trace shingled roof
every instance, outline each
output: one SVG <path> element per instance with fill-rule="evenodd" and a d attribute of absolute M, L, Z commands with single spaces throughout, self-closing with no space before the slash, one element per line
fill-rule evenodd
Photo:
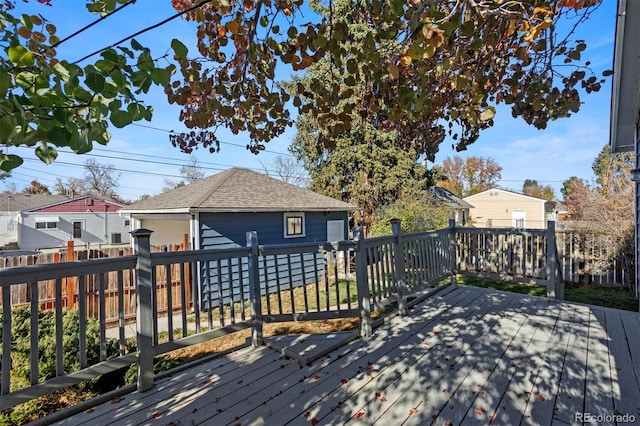
<path fill-rule="evenodd" d="M 68 197 L 61 195 L 39 194 L 6 193 L 5 193 L 1 193 L 0 196 L 0 211 L 19 211 L 26 210 L 63 201 L 68 199 Z"/>
<path fill-rule="evenodd" d="M 225 171 L 148 199 L 134 203 L 124 208 L 121 212 L 134 213 L 156 213 L 213 212 L 247 212 L 270 211 L 355 211 L 358 207 L 315 192 L 292 185 L 271 177 L 243 168 L 232 168 Z"/>

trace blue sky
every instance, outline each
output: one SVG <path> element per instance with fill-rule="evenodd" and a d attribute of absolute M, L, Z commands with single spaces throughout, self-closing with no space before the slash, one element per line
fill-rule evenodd
<path fill-rule="evenodd" d="M 463 152 L 457 154 L 445 140 L 435 160 L 438 165 L 446 157 L 457 155 L 464 157 L 473 155 L 493 158 L 503 169 L 499 186 L 519 192 L 525 179 L 535 179 L 540 183 L 554 187 L 557 197 L 563 181 L 573 175 L 592 181 L 591 163 L 608 140 L 611 81 L 610 77 L 599 93 L 584 96 L 581 111 L 570 118 L 550 123 L 546 130 L 537 130 L 520 119 L 513 119 L 509 109 L 499 108 L 494 127 L 484 132 L 478 141 Z M 178 119 L 179 107 L 169 105 L 161 88 L 154 88 L 145 100 L 155 108 L 152 122 L 143 121 L 122 129 L 111 128 L 112 140 L 107 146 L 96 145 L 92 152 L 81 156 L 62 152 L 54 164 L 46 165 L 36 158 L 30 148 L 11 148 L 9 152 L 21 155 L 26 159 L 24 165 L 12 173 L 12 177 L 0 183 L 0 189 L 14 188 L 20 191 L 34 179 L 53 189 L 57 178 L 81 177 L 85 160 L 91 157 L 102 163 L 112 164 L 120 174 L 119 192 L 124 199 L 134 200 L 144 194 L 155 195 L 161 192 L 165 179 L 179 180 L 179 168 L 190 161 L 190 157 L 171 145 L 168 130 L 180 131 L 185 129 Z M 73 61 L 175 13 L 169 0 L 140 0 L 100 24 L 59 47 L 59 56 Z M 224 131 L 218 132 L 221 143 L 221 153 L 211 154 L 206 150 L 196 150 L 195 155 L 207 175 L 235 166 L 264 171 L 263 163 L 267 164 L 278 155 L 288 154 L 287 148 L 295 134 L 295 127 L 267 145 L 267 150 L 256 156 L 245 149 L 248 137 Z M 603 4 L 575 36 L 587 41 L 588 48 L 582 57 L 590 59 L 598 75 L 604 70 L 612 67 L 616 0 L 603 0 Z M 38 12 L 57 26 L 59 37 L 64 37 L 97 18 L 84 9 L 85 0 L 52 0 L 52 7 L 43 6 L 32 0 L 27 3 L 17 0 L 15 13 Z M 195 46 L 195 26 L 191 23 L 178 19 L 166 25 L 136 38 L 142 44 L 151 48 L 154 57 L 159 57 L 166 51 L 172 38 L 178 38 L 189 47 Z"/>

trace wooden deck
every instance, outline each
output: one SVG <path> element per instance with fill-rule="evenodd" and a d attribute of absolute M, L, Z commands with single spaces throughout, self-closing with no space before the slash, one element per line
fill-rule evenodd
<path fill-rule="evenodd" d="M 372 425 L 483 424 L 514 425 L 523 424 L 550 425 L 577 424 L 591 416 L 621 416 L 599 418 L 597 424 L 624 424 L 624 420 L 640 421 L 640 316 L 634 313 L 568 303 L 548 303 L 545 299 L 459 286 L 446 289 L 414 307 L 409 316 L 394 318 L 376 330 L 372 338 L 354 340 L 305 366 L 266 347 L 245 349 L 158 381 L 154 389 L 145 393 L 135 392 L 69 418 L 58 424 L 117 425 L 155 424 L 160 425 L 292 425 L 339 424 Z"/>

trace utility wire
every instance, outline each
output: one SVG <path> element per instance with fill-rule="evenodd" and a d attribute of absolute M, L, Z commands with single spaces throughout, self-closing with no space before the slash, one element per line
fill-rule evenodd
<path fill-rule="evenodd" d="M 112 16 L 127 6 L 133 4 L 137 0 L 130 0 L 130 1 L 116 8 L 112 11 L 78 30 L 54 44 L 50 47 L 54 48 L 71 39 L 75 37 L 88 29 Z"/>
<path fill-rule="evenodd" d="M 164 132 L 169 133 L 177 133 L 173 130 L 169 130 L 151 126 L 136 123 L 132 123 L 131 125 L 150 129 Z M 266 149 L 262 152 L 266 152 L 281 155 L 287 156 L 294 157 L 294 155 L 290 153 L 275 151 Z M 219 143 L 222 144 L 240 147 L 242 148 L 246 148 L 246 145 L 239 144 L 235 143 L 218 140 Z"/>
<path fill-rule="evenodd" d="M 196 9 L 201 7 L 213 1 L 211 0 L 203 0 L 203 1 L 179 12 L 178 13 L 155 24 L 145 28 L 112 44 L 108 46 L 101 49 L 95 51 L 74 62 L 73 64 L 77 64 L 83 61 L 108 49 L 112 48 L 121 44 L 137 36 L 159 27 L 189 12 Z"/>

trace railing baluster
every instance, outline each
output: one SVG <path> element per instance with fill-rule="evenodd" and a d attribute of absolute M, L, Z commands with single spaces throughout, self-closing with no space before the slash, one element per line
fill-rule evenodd
<path fill-rule="evenodd" d="M 100 350 L 100 361 L 103 361 L 107 359 L 106 330 L 106 326 L 105 297 L 105 274 L 101 272 L 98 276 L 98 293 L 99 315 L 99 328 Z"/>
<path fill-rule="evenodd" d="M 211 261 L 206 261 L 204 264 L 206 265 L 206 269 L 205 274 L 207 286 L 206 287 L 207 303 L 208 301 L 207 308 L 207 312 L 208 330 L 213 330 L 213 316 L 212 312 L 213 312 L 212 294 L 213 288 L 212 290 L 211 271 Z"/>
<path fill-rule="evenodd" d="M 63 342 L 63 321 L 62 298 L 62 278 L 55 279 L 55 336 L 56 344 L 55 342 L 56 352 L 56 376 L 60 376 L 64 375 L 64 370 L 63 357 L 64 353 Z"/>
<path fill-rule="evenodd" d="M 271 304 L 272 293 L 270 290 L 270 285 L 268 277 L 268 268 L 267 264 L 268 256 L 264 255 L 260 257 L 262 266 L 261 270 L 263 271 L 264 275 L 264 280 L 260 280 L 260 285 L 262 286 L 264 282 L 264 293 L 267 315 L 272 315 Z M 276 297 L 277 302 L 279 307 L 281 303 L 280 298 L 280 293 L 278 290 Z M 260 261 L 257 261 L 259 265 Z M 282 313 L 281 309 L 279 313 Z M 277 262 L 277 258 L 275 261 Z"/>
<path fill-rule="evenodd" d="M 291 255 L 287 253 L 287 262 L 289 274 L 288 273 L 289 283 L 289 287 L 291 306 L 291 313 L 296 313 L 295 304 L 294 288 L 293 283 L 292 268 Z"/>
<path fill-rule="evenodd" d="M 236 321 L 235 314 L 235 302 L 234 282 L 233 277 L 234 277 L 232 265 L 231 258 L 228 258 L 227 261 L 228 280 L 229 286 L 229 301 L 230 323 L 234 325 Z"/>
<path fill-rule="evenodd" d="M 12 328 L 12 324 L 11 291 L 11 287 L 7 285 L 2 287 L 2 322 L 3 326 L 2 331 L 2 357 L 1 370 L 0 395 L 8 394 L 10 391 L 11 367 L 11 348 L 12 336 L 11 332 Z M 0 408 L 4 408 L 1 404 Z"/>
<path fill-rule="evenodd" d="M 244 321 L 246 320 L 246 311 L 245 300 L 246 298 L 244 290 L 245 286 L 244 282 L 243 265 L 244 265 L 243 260 L 245 258 L 238 258 L 238 265 L 240 292 L 241 317 L 241 320 Z"/>
<path fill-rule="evenodd" d="M 322 259 L 323 265 L 324 270 L 324 261 L 322 255 L 319 253 L 314 253 L 314 270 L 315 286 L 316 308 L 316 312 L 320 312 L 321 308 L 320 291 L 320 283 L 318 271 L 318 261 Z"/>
<path fill-rule="evenodd" d="M 39 313 L 39 299 L 38 282 L 29 282 L 30 290 L 30 294 L 31 298 L 30 303 L 30 313 L 31 317 L 30 328 L 30 382 L 33 386 L 38 383 L 39 375 L 39 350 L 38 345 Z"/>
<path fill-rule="evenodd" d="M 186 277 L 185 272 L 185 263 L 180 263 L 179 266 L 180 293 L 181 301 L 181 309 L 182 333 L 182 337 L 186 337 L 188 334 L 187 312 L 188 306 L 188 302 L 186 294 L 186 287 L 187 283 L 185 280 Z"/>
<path fill-rule="evenodd" d="M 78 299 L 79 321 L 79 356 L 80 368 L 87 368 L 87 358 L 86 335 L 86 326 L 87 322 L 86 309 L 86 297 L 87 299 L 85 280 L 85 275 L 80 275 L 78 278 Z"/>
<path fill-rule="evenodd" d="M 170 264 L 165 264 L 166 299 L 167 311 L 166 313 L 167 317 L 167 324 L 168 328 L 167 332 L 169 341 L 174 341 L 173 312 L 173 299 L 172 295 L 173 289 L 173 278 Z"/>
<path fill-rule="evenodd" d="M 304 312 L 309 312 L 309 308 L 307 291 L 306 270 L 306 265 L 305 260 L 304 253 L 300 253 L 300 257 L 302 272 L 302 284 L 304 303 Z"/>
<path fill-rule="evenodd" d="M 151 298 L 152 314 L 153 344 L 157 346 L 159 337 L 158 328 L 158 298 L 157 291 L 158 293 L 157 276 L 157 270 L 156 266 L 151 266 L 151 281 L 152 291 Z"/>
<path fill-rule="evenodd" d="M 224 297 L 222 275 L 222 271 L 220 258 L 216 261 L 217 275 L 218 302 L 219 324 L 220 327 L 224 327 L 225 322 L 224 319 Z"/>

